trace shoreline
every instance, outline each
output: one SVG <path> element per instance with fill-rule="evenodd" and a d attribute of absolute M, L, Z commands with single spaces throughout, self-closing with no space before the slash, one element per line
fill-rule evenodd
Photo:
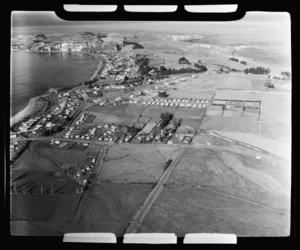
<path fill-rule="evenodd" d="M 31 98 L 28 103 L 26 107 L 20 111 L 15 115 L 10 118 L 10 126 L 11 128 L 17 124 L 21 122 L 26 118 L 33 115 L 33 114 L 38 112 L 40 111 L 47 106 L 48 102 L 49 101 L 44 101 L 39 98 L 44 97 L 46 97 L 52 94 L 50 93 L 46 93 L 46 94 L 39 96 Z M 37 103 L 39 102 L 43 102 L 43 103 L 42 107 L 38 108 L 37 107 Z"/>
<path fill-rule="evenodd" d="M 37 109 L 37 102 L 41 102 L 40 97 L 45 97 L 50 95 L 52 94 L 47 92 L 45 94 L 31 98 L 28 102 L 27 106 L 16 114 L 15 115 L 10 117 L 10 128 L 21 122 L 26 118 L 33 115 L 35 113 L 40 112 L 42 108 L 38 109 L 40 110 L 35 110 L 36 107 Z M 93 57 L 98 63 L 91 77 L 87 77 L 87 80 L 91 80 L 95 78 L 100 72 L 105 65 L 105 61 L 98 55 L 95 55 L 91 53 L 85 53 Z M 44 101 L 43 108 L 47 105 L 49 101 Z M 72 86 L 69 87 L 72 88 L 76 87 L 81 84 L 75 84 Z M 36 52 L 26 51 L 24 52 L 33 53 L 38 53 L 40 52 Z M 49 52 L 43 52 L 46 53 L 51 53 Z M 58 52 L 61 53 L 65 53 L 63 52 Z"/>

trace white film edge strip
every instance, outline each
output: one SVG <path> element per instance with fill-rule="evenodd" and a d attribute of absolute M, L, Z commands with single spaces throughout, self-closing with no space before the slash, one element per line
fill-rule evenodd
<path fill-rule="evenodd" d="M 177 236 L 173 233 L 135 233 L 133 234 L 124 234 L 123 244 L 177 244 Z M 237 244 L 237 238 L 235 234 L 228 234 L 206 233 L 193 233 L 191 234 L 186 234 L 183 243 L 186 244 Z M 117 243 L 115 234 L 111 233 L 68 233 L 64 235 L 63 242 L 82 243 Z"/>
<path fill-rule="evenodd" d="M 117 243 L 116 237 L 115 234 L 111 233 L 66 233 L 63 238 L 63 242 L 68 242 L 77 243 L 75 242 L 82 243 Z"/>

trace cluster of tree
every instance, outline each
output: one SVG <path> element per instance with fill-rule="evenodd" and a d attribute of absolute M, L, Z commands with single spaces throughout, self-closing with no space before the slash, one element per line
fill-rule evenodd
<path fill-rule="evenodd" d="M 134 134 L 138 133 L 141 129 L 138 128 L 133 126 L 126 126 L 127 128 L 127 132 L 133 134 Z"/>
<path fill-rule="evenodd" d="M 168 95 L 165 91 L 163 92 L 159 92 L 158 97 L 168 97 Z"/>
<path fill-rule="evenodd" d="M 237 72 L 241 71 L 234 68 L 225 67 L 226 70 L 225 70 L 222 68 L 220 68 L 220 72 L 222 72 L 229 73 L 230 71 L 233 72 Z"/>
<path fill-rule="evenodd" d="M 229 60 L 237 62 L 239 62 L 239 60 L 235 58 L 231 57 L 230 59 L 229 57 Z"/>
<path fill-rule="evenodd" d="M 181 64 L 186 64 L 191 65 L 191 64 L 188 59 L 187 59 L 184 57 L 183 57 L 179 59 L 178 63 Z"/>
<path fill-rule="evenodd" d="M 178 119 L 172 119 L 169 123 L 169 127 L 170 125 L 175 129 L 180 126 L 182 119 L 182 118 Z"/>
<path fill-rule="evenodd" d="M 56 133 L 58 133 L 62 131 L 63 131 L 64 128 L 61 126 L 57 126 L 49 130 L 48 129 L 43 132 L 43 136 L 50 136 Z"/>
<path fill-rule="evenodd" d="M 287 71 L 283 71 L 282 73 L 281 71 L 281 75 L 287 76 L 289 79 L 291 77 L 291 73 Z"/>
<path fill-rule="evenodd" d="M 173 115 L 167 112 L 166 113 L 162 113 L 160 116 L 161 120 L 160 125 L 160 129 L 164 128 L 167 124 L 168 125 L 171 120 L 172 120 L 173 116 Z"/>
<path fill-rule="evenodd" d="M 246 65 L 248 64 L 244 61 L 240 61 L 241 64 Z"/>
<path fill-rule="evenodd" d="M 135 64 L 138 65 L 139 68 L 138 71 L 141 75 L 147 74 L 151 69 L 152 68 L 148 65 L 149 63 L 149 58 L 147 57 L 138 56 L 140 55 L 138 53 L 137 56 L 135 60 Z"/>
<path fill-rule="evenodd" d="M 195 68 L 202 69 L 207 68 L 205 66 L 198 64 L 200 63 L 195 63 L 194 66 Z"/>
<path fill-rule="evenodd" d="M 244 70 L 244 73 L 247 74 L 249 73 L 254 74 L 261 74 L 259 75 L 265 74 L 269 74 L 271 72 L 269 68 L 266 68 L 268 69 L 258 66 L 260 67 L 253 68 L 255 67 L 251 68 L 248 68 Z"/>
<path fill-rule="evenodd" d="M 145 48 L 141 45 L 135 42 L 133 42 L 123 41 L 123 46 L 130 45 L 134 45 L 133 48 L 134 49 L 141 49 Z"/>
<path fill-rule="evenodd" d="M 116 50 L 119 51 L 121 50 L 121 46 L 118 44 L 116 44 Z"/>
<path fill-rule="evenodd" d="M 265 84 L 265 87 L 270 88 L 275 88 L 274 84 L 269 80 L 267 80 Z"/>
<path fill-rule="evenodd" d="M 204 66 L 202 65 L 201 64 L 199 69 L 189 68 L 191 67 L 186 68 L 182 68 L 178 69 L 170 68 L 167 69 L 163 66 L 160 67 L 160 74 L 163 75 L 175 74 L 190 73 L 198 73 L 207 71 L 207 68 Z"/>

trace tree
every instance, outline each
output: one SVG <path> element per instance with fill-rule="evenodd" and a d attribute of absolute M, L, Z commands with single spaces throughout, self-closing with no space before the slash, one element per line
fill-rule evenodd
<path fill-rule="evenodd" d="M 170 121 L 173 117 L 173 115 L 167 112 L 165 113 L 163 113 L 160 115 L 161 121 L 160 125 L 160 129 L 164 128 Z"/>
<path fill-rule="evenodd" d="M 127 75 L 124 77 L 124 82 L 128 80 L 129 79 Z"/>
<path fill-rule="evenodd" d="M 200 68 L 200 66 L 197 62 L 196 64 L 195 62 L 194 67 L 199 68 Z"/>
<path fill-rule="evenodd" d="M 284 75 L 288 77 L 289 79 L 291 77 L 291 73 L 287 71 L 283 71 L 282 73 L 281 71 L 281 75 Z"/>
<path fill-rule="evenodd" d="M 239 60 L 235 58 L 229 58 L 229 60 L 237 62 L 239 62 Z"/>
<path fill-rule="evenodd" d="M 119 51 L 121 50 L 121 46 L 118 44 L 116 44 L 116 48 L 118 52 Z"/>
<path fill-rule="evenodd" d="M 158 97 L 168 97 L 168 95 L 165 91 L 163 92 L 159 92 Z"/>
<path fill-rule="evenodd" d="M 190 60 L 188 60 L 184 57 L 183 57 L 179 59 L 178 63 L 181 64 L 190 64 L 188 65 L 192 64 L 188 61 Z"/>

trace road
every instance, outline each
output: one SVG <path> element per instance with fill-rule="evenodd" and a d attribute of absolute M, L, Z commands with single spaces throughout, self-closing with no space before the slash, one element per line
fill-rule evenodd
<path fill-rule="evenodd" d="M 89 192 L 93 186 L 93 185 L 97 184 L 99 178 L 100 170 L 101 167 L 103 163 L 103 160 L 105 156 L 108 149 L 109 148 L 105 145 L 103 146 L 102 146 L 98 154 L 97 160 L 95 166 L 94 172 L 91 176 L 88 181 L 88 183 L 85 187 L 83 192 L 78 203 L 73 215 L 73 220 L 79 223 L 82 215 L 82 209 L 83 209 L 87 199 L 88 199 L 88 196 Z"/>
<path fill-rule="evenodd" d="M 169 177 L 173 171 L 179 160 L 182 156 L 186 150 L 186 148 L 183 148 L 177 155 L 176 157 L 162 175 L 156 185 L 150 193 L 146 199 L 140 210 L 138 212 L 133 219 L 130 224 L 125 231 L 125 234 L 130 233 L 135 233 L 137 232 L 145 217 L 154 203 L 155 203 L 163 189 L 163 187 Z"/>
<path fill-rule="evenodd" d="M 111 142 L 107 142 L 94 140 L 87 140 L 71 138 L 61 138 L 61 137 L 57 135 L 55 136 L 41 137 L 43 136 L 32 138 L 21 138 L 11 139 L 11 142 L 20 141 L 33 140 L 31 141 L 38 140 L 58 140 L 70 142 L 81 143 L 86 143 L 100 145 L 111 145 L 115 143 Z M 217 146 L 209 144 L 196 145 L 186 144 L 168 144 L 167 143 L 168 147 L 193 148 L 208 148 L 221 150 L 228 151 L 236 152 L 236 150 L 232 149 L 227 146 Z M 245 143 L 240 142 L 223 136 L 211 131 L 205 131 L 207 132 L 218 137 L 227 141 L 234 142 L 238 145 L 253 149 L 254 150 L 265 153 L 271 154 L 271 153 L 259 148 L 255 147 L 252 145 Z M 151 146 L 154 144 L 142 144 L 147 146 L 147 145 Z M 162 144 L 165 145 L 167 144 Z"/>
<path fill-rule="evenodd" d="M 108 146 L 107 145 L 103 145 L 100 150 L 98 155 L 97 160 L 95 164 L 95 169 L 94 171 L 97 177 L 97 183 L 98 181 L 98 180 L 100 172 L 101 167 L 103 163 L 103 161 L 108 149 Z"/>

